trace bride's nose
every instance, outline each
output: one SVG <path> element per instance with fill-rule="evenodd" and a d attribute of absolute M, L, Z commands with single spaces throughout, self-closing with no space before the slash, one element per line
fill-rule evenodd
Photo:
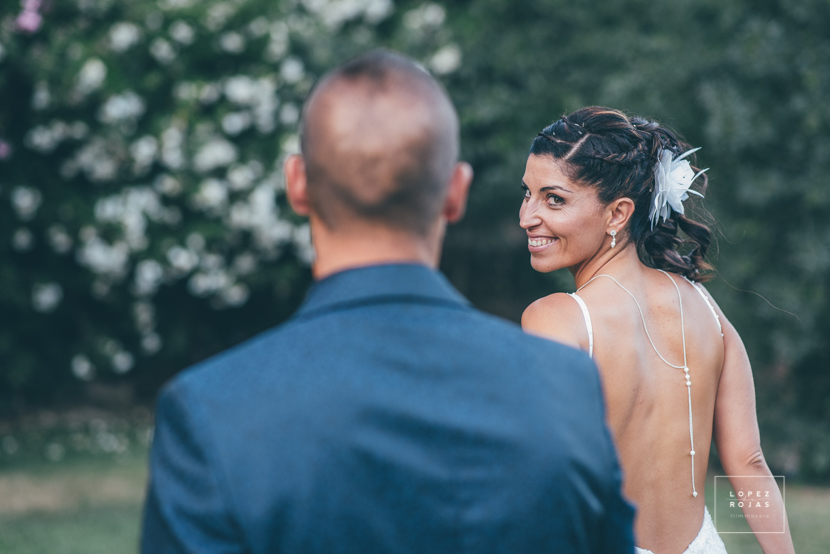
<path fill-rule="evenodd" d="M 521 227 L 526 230 L 534 227 L 540 224 L 541 220 L 537 213 L 537 209 L 533 203 L 529 201 L 523 201 L 519 213 Z"/>

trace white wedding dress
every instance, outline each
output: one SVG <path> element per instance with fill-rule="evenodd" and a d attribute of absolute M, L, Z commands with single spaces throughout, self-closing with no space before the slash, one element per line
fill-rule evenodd
<path fill-rule="evenodd" d="M 725 545 L 718 534 L 708 510 L 708 508 L 704 507 L 704 517 L 701 529 L 697 535 L 682 554 L 726 554 Z M 636 554 L 657 554 L 649 550 L 635 547 Z"/>

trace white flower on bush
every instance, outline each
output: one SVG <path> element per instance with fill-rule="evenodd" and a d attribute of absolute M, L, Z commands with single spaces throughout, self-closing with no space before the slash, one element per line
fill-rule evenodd
<path fill-rule="evenodd" d="M 12 190 L 11 197 L 11 204 L 20 220 L 27 221 L 34 217 L 42 202 L 42 195 L 40 191 L 31 187 L 19 186 Z"/>
<path fill-rule="evenodd" d="M 238 156 L 237 147 L 222 137 L 216 136 L 207 141 L 197 152 L 193 159 L 193 166 L 195 170 L 201 173 L 207 173 L 217 168 L 229 165 L 237 160 Z"/>
<path fill-rule="evenodd" d="M 370 23 L 376 23 L 387 17 L 393 10 L 393 4 L 391 0 L 303 0 L 303 5 L 311 12 L 320 17 L 324 24 L 332 30 L 336 30 L 346 22 L 362 16 Z"/>
<path fill-rule="evenodd" d="M 280 71 L 280 75 L 285 82 L 290 84 L 294 84 L 300 81 L 305 75 L 304 66 L 301 60 L 295 57 L 290 57 L 285 59 L 281 65 Z"/>
<path fill-rule="evenodd" d="M 207 105 L 211 104 L 215 102 L 220 98 L 221 94 L 221 89 L 217 84 L 213 83 L 208 83 L 203 85 L 199 93 L 199 100 L 202 104 Z"/>
<path fill-rule="evenodd" d="M 42 153 L 48 153 L 54 150 L 61 141 L 63 137 L 48 127 L 44 126 L 36 126 L 28 131 L 24 139 L 24 143 L 30 148 L 38 151 Z"/>
<path fill-rule="evenodd" d="M 128 372 L 133 368 L 135 360 L 133 354 L 123 350 L 114 354 L 111 360 L 113 371 L 118 374 L 123 374 Z"/>
<path fill-rule="evenodd" d="M 265 57 L 266 61 L 273 62 L 277 61 L 283 57 L 287 51 L 289 46 L 289 33 L 288 28 L 284 22 L 277 21 L 271 24 L 269 31 L 269 42 L 266 48 Z"/>
<path fill-rule="evenodd" d="M 182 185 L 180 181 L 168 174 L 161 174 L 154 179 L 153 188 L 162 194 L 172 197 L 178 196 L 182 191 Z"/>
<path fill-rule="evenodd" d="M 290 126 L 295 124 L 299 121 L 300 112 L 299 108 L 295 104 L 291 103 L 286 103 L 280 111 L 280 121 L 283 125 Z"/>
<path fill-rule="evenodd" d="M 207 15 L 204 21 L 205 26 L 210 30 L 215 32 L 222 28 L 230 17 L 236 12 L 236 7 L 229 2 L 217 2 L 208 9 Z"/>
<path fill-rule="evenodd" d="M 232 280 L 229 274 L 222 270 L 215 270 L 211 271 L 200 271 L 192 275 L 188 282 L 188 289 L 194 296 L 203 297 L 213 294 L 232 285 Z"/>
<path fill-rule="evenodd" d="M 177 57 L 177 52 L 174 46 L 168 41 L 158 36 L 150 45 L 150 54 L 159 62 L 166 65 L 173 61 Z"/>
<path fill-rule="evenodd" d="M 156 31 L 160 28 L 164 21 L 164 15 L 160 11 L 156 10 L 149 13 L 144 19 L 144 23 L 147 28 L 152 31 Z"/>
<path fill-rule="evenodd" d="M 271 183 L 263 183 L 255 188 L 248 196 L 247 201 L 238 201 L 233 204 L 226 218 L 226 224 L 233 229 L 250 231 L 258 247 L 264 252 L 273 252 L 282 245 L 290 241 L 293 235 L 294 229 L 293 225 L 286 221 L 279 218 L 278 208 L 275 201 L 275 189 Z"/>
<path fill-rule="evenodd" d="M 102 137 L 95 137 L 75 153 L 74 157 L 65 161 L 61 170 L 62 176 L 67 179 L 73 178 L 79 170 L 84 172 L 90 181 L 99 183 L 113 180 L 118 173 L 123 155 L 121 150 L 123 146 L 119 140 L 108 140 Z"/>
<path fill-rule="evenodd" d="M 201 253 L 205 249 L 206 245 L 206 241 L 203 235 L 199 233 L 193 233 L 189 234 L 185 241 L 188 248 L 196 252 Z"/>
<path fill-rule="evenodd" d="M 209 213 L 215 214 L 220 212 L 226 206 L 228 198 L 228 188 L 226 183 L 217 179 L 212 178 L 202 181 L 196 194 L 192 197 L 192 202 L 195 207 Z"/>
<path fill-rule="evenodd" d="M 150 355 L 157 353 L 161 348 L 163 343 L 161 338 L 156 332 L 152 332 L 142 336 L 141 343 L 142 350 L 145 354 Z"/>
<path fill-rule="evenodd" d="M 54 224 L 47 229 L 47 236 L 54 251 L 60 254 L 64 254 L 70 251 L 74 242 L 63 226 L 59 224 Z"/>
<path fill-rule="evenodd" d="M 246 42 L 243 36 L 236 32 L 227 32 L 222 35 L 219 40 L 219 44 L 221 49 L 229 53 L 236 54 L 243 52 L 246 46 Z"/>
<path fill-rule="evenodd" d="M 54 282 L 35 284 L 32 290 L 32 305 L 35 310 L 42 313 L 48 313 L 55 310 L 63 298 L 63 290 L 60 284 Z"/>
<path fill-rule="evenodd" d="M 253 38 L 258 38 L 263 36 L 268 33 L 269 29 L 269 22 L 266 17 L 260 16 L 253 20 L 248 24 L 248 31 Z"/>
<path fill-rule="evenodd" d="M 429 60 L 429 66 L 436 74 L 441 75 L 452 73 L 460 67 L 462 59 L 462 54 L 460 48 L 454 44 L 449 44 L 438 50 Z"/>
<path fill-rule="evenodd" d="M 238 307 L 244 305 L 247 301 L 250 295 L 250 289 L 244 284 L 240 283 L 236 283 L 222 290 L 219 293 L 219 298 L 223 304 L 232 307 Z"/>
<path fill-rule="evenodd" d="M 87 240 L 83 240 L 81 245 L 77 251 L 77 260 L 79 264 L 99 275 L 110 277 L 117 280 L 123 277 L 126 273 L 129 262 L 129 245 L 123 241 L 117 241 L 113 244 L 107 243 L 93 232 L 93 236 Z"/>
<path fill-rule="evenodd" d="M 167 128 L 162 134 L 162 145 L 161 160 L 169 169 L 180 169 L 184 167 L 185 163 L 184 152 L 182 147 L 185 136 L 184 131 L 177 123 L 172 126 Z"/>
<path fill-rule="evenodd" d="M 35 239 L 31 231 L 26 228 L 23 227 L 16 229 L 12 236 L 11 244 L 14 249 L 18 251 L 23 252 L 30 250 L 34 245 Z"/>
<path fill-rule="evenodd" d="M 134 358 L 132 354 L 124 349 L 119 341 L 109 338 L 101 338 L 99 343 L 101 352 L 110 358 L 113 371 L 116 373 L 121 374 L 128 372 L 134 365 Z"/>
<path fill-rule="evenodd" d="M 221 124 L 223 130 L 227 135 L 232 136 L 237 135 L 250 127 L 253 121 L 252 115 L 246 111 L 245 111 L 227 113 L 222 119 Z"/>
<path fill-rule="evenodd" d="M 219 254 L 212 252 L 205 252 L 201 257 L 199 266 L 201 270 L 211 271 L 222 270 L 225 266 L 225 259 Z"/>
<path fill-rule="evenodd" d="M 252 273 L 257 268 L 257 258 L 250 252 L 244 252 L 236 257 L 233 262 L 232 267 L 233 272 L 237 275 L 243 276 Z"/>
<path fill-rule="evenodd" d="M 155 309 L 153 304 L 142 299 L 141 301 L 135 302 L 133 306 L 133 314 L 137 330 L 142 333 L 148 333 L 154 330 L 155 326 Z"/>
<path fill-rule="evenodd" d="M 129 22 L 121 22 L 113 25 L 110 29 L 108 36 L 109 48 L 115 52 L 124 52 L 139 42 L 141 38 L 141 29 L 136 25 Z"/>
<path fill-rule="evenodd" d="M 236 104 L 246 106 L 255 105 L 258 95 L 258 86 L 256 80 L 246 75 L 237 75 L 227 79 L 224 84 L 224 93 L 228 100 Z"/>
<path fill-rule="evenodd" d="M 167 10 L 174 10 L 187 8 L 193 6 L 196 2 L 196 0 L 163 0 L 159 3 L 161 8 Z"/>
<path fill-rule="evenodd" d="M 189 45 L 193 43 L 195 39 L 195 30 L 190 25 L 183 21 L 179 20 L 172 24 L 169 30 L 170 36 L 179 43 L 185 45 Z"/>
<path fill-rule="evenodd" d="M 364 17 L 367 22 L 372 24 L 376 24 L 388 17 L 394 10 L 394 4 L 392 0 L 365 0 Z"/>
<path fill-rule="evenodd" d="M 136 120 L 144 114 L 145 110 L 145 103 L 139 95 L 132 91 L 128 90 L 118 95 L 112 96 L 108 99 L 100 109 L 98 117 L 103 123 L 112 124 L 128 120 Z"/>
<path fill-rule="evenodd" d="M 135 283 L 136 291 L 139 296 L 148 296 L 154 294 L 164 279 L 164 271 L 162 266 L 157 261 L 150 259 L 141 260 L 136 266 L 135 273 Z"/>
<path fill-rule="evenodd" d="M 166 220 L 166 211 L 161 204 L 158 194 L 152 187 L 130 187 L 125 189 L 119 194 L 99 199 L 95 206 L 95 216 L 98 221 L 104 223 L 117 223 L 121 225 L 125 239 L 131 250 L 135 251 L 142 250 L 148 246 L 148 241 L 146 234 L 146 217 L 156 222 Z"/>
<path fill-rule="evenodd" d="M 75 139 L 83 139 L 88 133 L 88 126 L 79 120 L 71 124 L 58 120 L 54 120 L 47 125 L 41 125 L 34 127 L 28 131 L 24 139 L 24 143 L 30 148 L 42 153 L 50 153 L 63 141 L 70 138 Z"/>
<path fill-rule="evenodd" d="M 235 165 L 228 170 L 227 177 L 231 190 L 237 191 L 247 189 L 253 184 L 255 180 L 262 175 L 262 164 L 257 161 L 252 161 L 246 164 Z"/>
<path fill-rule="evenodd" d="M 166 256 L 169 263 L 176 271 L 182 274 L 188 273 L 196 267 L 199 262 L 199 258 L 198 254 L 189 249 L 177 245 L 168 249 Z"/>
<path fill-rule="evenodd" d="M 255 119 L 255 124 L 259 132 L 264 133 L 270 133 L 275 127 L 274 117 L 279 104 L 276 94 L 277 85 L 274 77 L 264 77 L 257 81 L 258 86 L 256 102 L 253 107 L 253 112 Z"/>
<path fill-rule="evenodd" d="M 33 109 L 38 110 L 43 110 L 49 107 L 51 100 L 51 95 L 48 86 L 46 82 L 41 81 L 36 84 L 32 97 L 32 101 L 31 104 Z"/>
<path fill-rule="evenodd" d="M 175 85 L 173 94 L 176 99 L 183 101 L 192 101 L 198 99 L 200 87 L 197 83 L 185 81 L 186 82 L 180 82 Z"/>
<path fill-rule="evenodd" d="M 73 357 L 71 361 L 71 369 L 74 376 L 79 379 L 85 381 L 89 381 L 94 377 L 95 369 L 93 365 L 87 357 L 81 353 Z"/>
<path fill-rule="evenodd" d="M 88 95 L 102 86 L 107 76 L 107 68 L 103 61 L 97 58 L 91 58 L 84 63 L 77 77 L 75 91 L 82 96 Z"/>
<path fill-rule="evenodd" d="M 130 147 L 130 153 L 134 162 L 134 173 L 139 174 L 146 172 L 157 158 L 158 150 L 158 141 L 153 137 L 149 135 L 145 135 L 134 142 Z"/>
<path fill-rule="evenodd" d="M 404 16 L 403 22 L 406 27 L 413 30 L 418 31 L 425 29 L 433 29 L 441 26 L 445 20 L 446 14 L 445 10 L 441 5 L 433 3 L 427 2 L 418 7 L 407 12 Z"/>

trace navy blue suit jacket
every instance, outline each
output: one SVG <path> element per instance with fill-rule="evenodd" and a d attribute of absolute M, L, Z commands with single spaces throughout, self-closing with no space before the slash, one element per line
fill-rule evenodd
<path fill-rule="evenodd" d="M 316 282 L 300 310 L 286 323 L 180 374 L 159 396 L 151 461 L 151 475 L 144 515 L 141 551 L 147 554 L 182 553 L 546 553 L 633 553 L 633 508 L 622 499 L 620 469 L 604 417 L 599 378 L 594 364 L 582 352 L 523 333 L 518 326 L 474 310 L 440 273 L 416 264 L 395 264 L 347 270 Z"/>

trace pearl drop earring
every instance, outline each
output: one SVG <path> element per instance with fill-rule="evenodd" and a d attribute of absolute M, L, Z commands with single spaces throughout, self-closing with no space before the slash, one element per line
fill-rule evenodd
<path fill-rule="evenodd" d="M 613 230 L 609 232 L 612 237 L 612 240 L 611 245 L 610 245 L 612 249 L 615 248 L 616 244 L 616 234 L 617 234 L 616 230 Z"/>

